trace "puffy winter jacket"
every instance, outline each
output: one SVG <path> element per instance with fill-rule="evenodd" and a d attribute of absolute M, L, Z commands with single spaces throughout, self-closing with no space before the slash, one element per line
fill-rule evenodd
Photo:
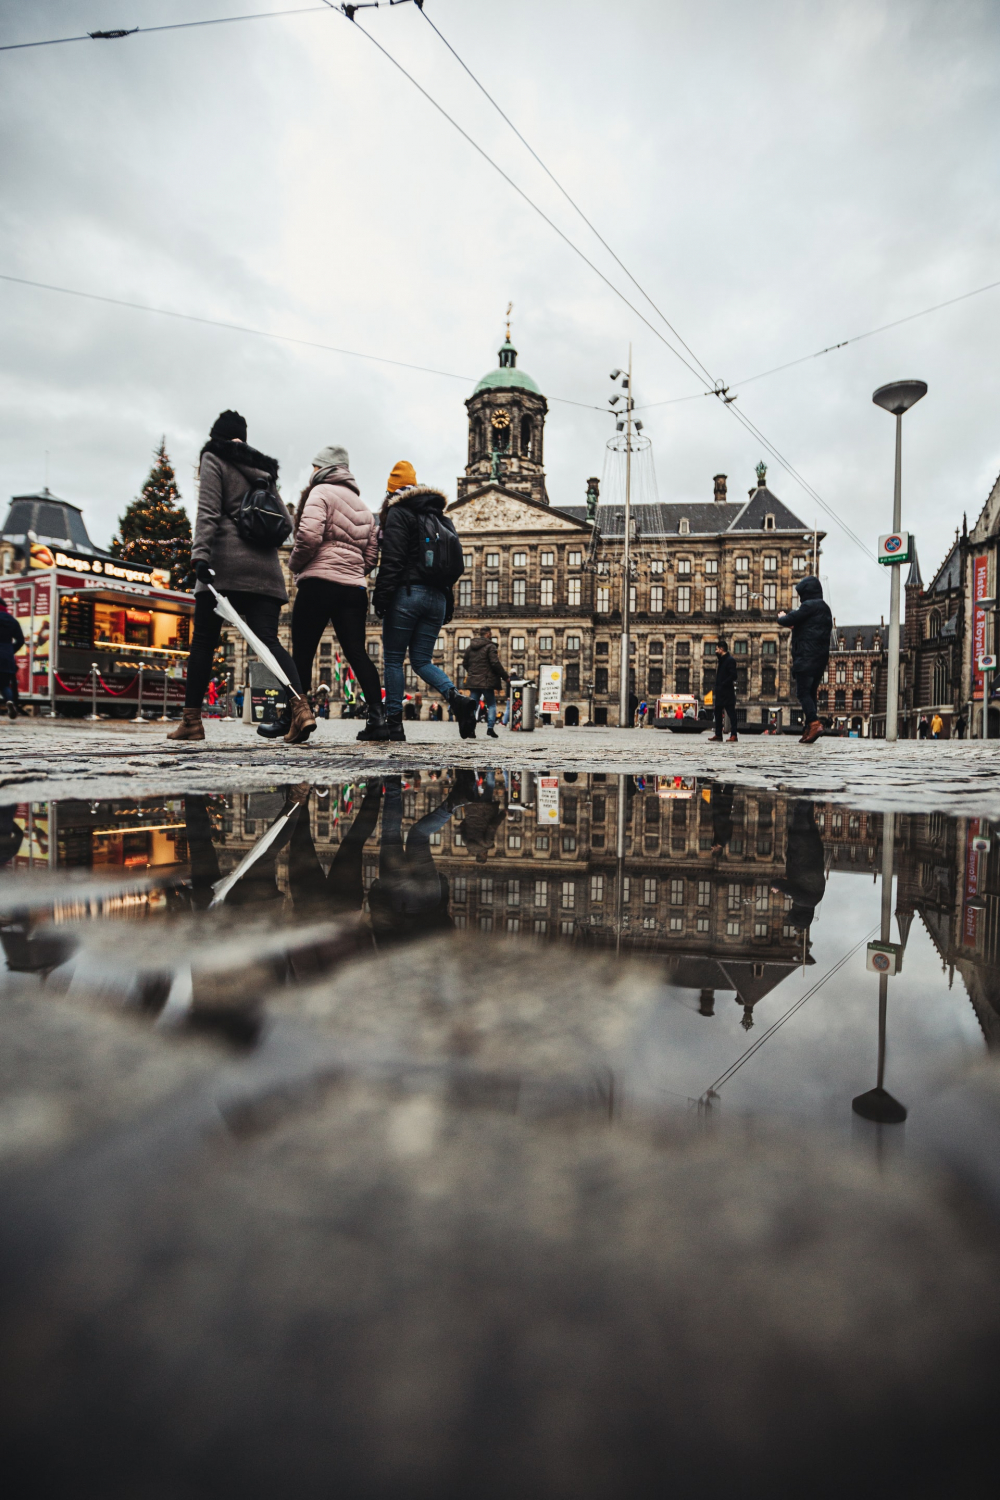
<path fill-rule="evenodd" d="M 489 640 L 482 636 L 475 636 L 463 656 L 463 667 L 467 677 L 467 685 L 471 691 L 480 691 L 491 688 L 498 689 L 504 680 L 510 680 L 500 661 L 495 641 Z"/>
<path fill-rule="evenodd" d="M 390 499 L 390 506 L 384 522 L 378 575 L 373 597 L 374 610 L 381 616 L 387 612 L 398 589 L 409 584 L 424 586 L 419 570 L 421 526 L 420 517 L 430 509 L 443 515 L 447 499 L 441 491 L 425 486 L 413 486 L 396 492 Z M 453 590 L 441 590 L 446 600 L 446 622 L 451 619 L 454 609 Z M 449 518 L 443 516 L 444 526 L 455 529 Z"/>
<path fill-rule="evenodd" d="M 717 657 L 716 680 L 716 693 L 720 696 L 729 696 L 735 693 L 738 674 L 737 665 L 732 655 L 727 652 L 724 656 Z"/>
<path fill-rule="evenodd" d="M 5 607 L 0 609 L 0 672 L 16 672 L 15 654 L 24 644 L 24 634 L 18 621 Z"/>
<path fill-rule="evenodd" d="M 378 555 L 378 526 L 376 517 L 361 500 L 357 484 L 346 465 L 319 474 L 299 514 L 289 566 L 300 582 L 307 578 L 317 578 L 348 586 L 364 586 L 366 573 L 374 566 Z"/>
<path fill-rule="evenodd" d="M 792 629 L 792 674 L 818 673 L 824 670 L 828 662 L 833 621 L 831 610 L 824 600 L 820 580 L 814 576 L 807 576 L 794 586 L 802 602 L 798 608 L 778 616 L 778 625 Z"/>

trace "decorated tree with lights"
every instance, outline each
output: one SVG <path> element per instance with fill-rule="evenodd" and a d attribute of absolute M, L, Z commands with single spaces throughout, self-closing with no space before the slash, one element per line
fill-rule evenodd
<path fill-rule="evenodd" d="M 190 587 L 192 531 L 188 514 L 181 503 L 175 475 L 165 448 L 165 439 L 161 439 L 154 463 L 140 494 L 128 507 L 120 518 L 118 531 L 110 545 L 110 552 L 124 561 L 170 570 L 172 589 L 186 589 Z"/>

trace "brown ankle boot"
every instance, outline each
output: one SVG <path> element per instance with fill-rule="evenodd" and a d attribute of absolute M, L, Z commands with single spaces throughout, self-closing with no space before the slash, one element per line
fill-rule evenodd
<path fill-rule="evenodd" d="M 165 737 L 170 740 L 204 741 L 205 737 L 200 708 L 192 708 L 184 707 L 183 717 L 177 728 Z"/>
<path fill-rule="evenodd" d="M 307 698 L 303 695 L 298 695 L 292 699 L 292 714 L 290 728 L 284 738 L 285 744 L 293 744 L 304 743 L 316 728 L 316 721 L 310 708 Z"/>

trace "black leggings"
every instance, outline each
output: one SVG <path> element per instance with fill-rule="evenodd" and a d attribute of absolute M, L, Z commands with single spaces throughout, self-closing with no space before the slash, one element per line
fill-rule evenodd
<path fill-rule="evenodd" d="M 215 611 L 215 596 L 207 589 L 195 594 L 194 630 L 188 662 L 185 702 L 187 708 L 200 708 L 211 677 L 214 655 L 219 642 L 223 620 Z M 242 591 L 220 590 L 265 646 L 269 647 L 287 674 L 294 690 L 300 693 L 301 684 L 294 660 L 280 643 L 278 636 L 278 624 L 283 600 Z"/>
<path fill-rule="evenodd" d="M 368 595 L 365 587 L 344 585 L 318 578 L 304 578 L 299 585 L 292 612 L 293 651 L 301 682 L 310 685 L 315 652 L 327 623 L 332 624 L 344 654 L 357 679 L 368 705 L 381 704 L 381 683 L 378 670 L 367 653 L 365 641 L 365 625 L 368 609 Z"/>

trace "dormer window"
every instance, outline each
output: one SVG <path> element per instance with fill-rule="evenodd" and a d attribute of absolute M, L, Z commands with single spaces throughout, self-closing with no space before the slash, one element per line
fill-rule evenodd
<path fill-rule="evenodd" d="M 773 531 L 775 528 L 775 516 L 769 513 L 765 515 L 764 522 L 764 529 L 767 531 Z"/>
<path fill-rule="evenodd" d="M 686 535 L 690 533 L 689 519 L 686 517 L 681 517 L 680 519 L 678 528 L 679 534 Z"/>

